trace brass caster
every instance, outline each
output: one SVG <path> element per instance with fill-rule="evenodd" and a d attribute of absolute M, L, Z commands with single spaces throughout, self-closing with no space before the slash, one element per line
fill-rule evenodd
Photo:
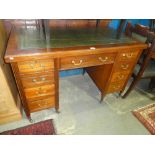
<path fill-rule="evenodd" d="M 29 119 L 30 123 L 34 123 L 34 122 L 30 117 Z"/>

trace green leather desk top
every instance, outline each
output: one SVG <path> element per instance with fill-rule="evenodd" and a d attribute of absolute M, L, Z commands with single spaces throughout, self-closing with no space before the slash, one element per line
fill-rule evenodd
<path fill-rule="evenodd" d="M 129 38 L 123 34 L 120 38 L 121 39 L 116 39 L 116 31 L 112 29 L 98 28 L 77 29 L 51 29 L 46 33 L 38 29 L 34 28 L 29 29 L 23 28 L 17 30 L 17 46 L 19 50 L 39 49 L 52 48 L 59 48 L 72 47 L 79 46 L 100 45 L 129 43 L 134 43 L 137 41 L 130 38 Z"/>
<path fill-rule="evenodd" d="M 98 50 L 103 48 L 107 50 L 112 51 L 112 49 L 129 48 L 139 48 L 143 49 L 147 47 L 147 45 L 143 42 L 140 40 L 136 38 L 130 38 L 123 34 L 121 36 L 118 40 L 116 36 L 117 31 L 109 28 L 86 28 L 88 29 L 82 28 L 49 28 L 45 29 L 41 28 L 36 28 L 38 27 L 34 26 L 29 28 L 27 27 L 16 27 L 12 32 L 10 37 L 5 55 L 5 61 L 8 62 L 14 62 L 24 60 L 22 59 L 27 60 L 33 56 L 45 56 L 45 58 L 48 54 L 50 55 L 54 58 L 55 57 L 64 57 L 71 54 L 71 55 L 75 55 L 75 56 L 81 52 L 80 54 L 91 54 L 93 51 L 93 54 L 98 53 Z M 98 49 L 96 50 L 92 50 L 92 48 L 96 49 Z"/>

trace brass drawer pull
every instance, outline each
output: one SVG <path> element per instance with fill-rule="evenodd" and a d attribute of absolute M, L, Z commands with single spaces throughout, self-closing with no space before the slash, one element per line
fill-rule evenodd
<path fill-rule="evenodd" d="M 122 63 L 121 68 L 125 70 L 128 69 L 129 65 L 127 64 L 123 64 Z"/>
<path fill-rule="evenodd" d="M 76 63 L 73 59 L 72 64 L 74 64 L 76 66 L 81 65 L 83 61 L 84 60 L 80 60 L 79 63 Z"/>
<path fill-rule="evenodd" d="M 39 95 L 45 94 L 47 91 L 46 90 L 44 91 L 37 91 L 36 94 Z"/>
<path fill-rule="evenodd" d="M 47 78 L 43 77 L 39 80 L 41 81 L 45 81 L 46 79 Z M 34 83 L 38 81 L 36 79 L 32 79 L 32 83 L 33 81 Z"/>
<path fill-rule="evenodd" d="M 37 92 L 36 90 L 36 94 L 43 94 L 47 92 L 47 90 L 42 90 L 41 86 Z"/>
<path fill-rule="evenodd" d="M 117 79 L 121 80 L 126 76 L 122 75 L 118 75 L 120 76 L 117 76 Z"/>
<path fill-rule="evenodd" d="M 120 85 L 116 85 L 118 86 L 113 86 L 114 89 L 116 89 L 120 88 Z"/>
<path fill-rule="evenodd" d="M 98 59 L 102 62 L 104 62 L 108 60 L 108 57 L 103 57 L 105 58 L 99 57 Z"/>
<path fill-rule="evenodd" d="M 34 64 L 30 64 L 31 68 L 34 68 Z M 40 64 L 40 67 L 45 67 L 44 64 Z"/>
<path fill-rule="evenodd" d="M 36 79 L 32 79 L 32 82 L 37 82 L 37 80 Z"/>
<path fill-rule="evenodd" d="M 48 103 L 46 102 L 40 104 L 39 102 L 38 106 L 40 107 L 47 106 Z"/>
<path fill-rule="evenodd" d="M 42 64 L 40 64 L 40 67 L 46 67 Z"/>
<path fill-rule="evenodd" d="M 123 53 L 122 56 L 124 57 L 131 58 L 133 55 L 133 53 L 126 53 L 128 54 Z"/>
<path fill-rule="evenodd" d="M 126 55 L 128 56 L 126 57 L 131 58 L 133 55 L 133 53 L 131 53 Z"/>
<path fill-rule="evenodd" d="M 30 67 L 33 68 L 34 68 L 34 64 L 30 64 Z"/>
<path fill-rule="evenodd" d="M 45 81 L 46 79 L 47 78 L 43 77 L 42 76 L 41 81 Z"/>

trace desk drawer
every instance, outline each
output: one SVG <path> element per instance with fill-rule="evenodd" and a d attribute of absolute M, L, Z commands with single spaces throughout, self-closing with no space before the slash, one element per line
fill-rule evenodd
<path fill-rule="evenodd" d="M 51 74 L 37 76 L 29 77 L 25 77 L 21 78 L 22 83 L 24 88 L 36 87 L 39 86 L 46 85 L 54 83 L 54 72 L 51 72 Z"/>
<path fill-rule="evenodd" d="M 38 87 L 28 88 L 24 89 L 25 94 L 26 98 L 30 101 L 31 100 L 35 100 L 44 98 L 45 96 L 54 95 L 55 93 L 55 85 L 53 84 L 49 85 L 46 85 Z"/>
<path fill-rule="evenodd" d="M 24 74 L 34 72 L 45 72 L 49 70 L 54 69 L 54 61 L 52 60 L 38 60 L 36 61 L 29 61 L 19 62 L 18 65 L 19 70 L 20 74 Z"/>
<path fill-rule="evenodd" d="M 123 51 L 125 52 L 120 53 L 119 58 L 120 61 L 124 60 L 127 61 L 134 61 L 137 57 L 139 53 L 138 51 L 132 51 L 134 52 L 130 51 L 125 51 L 127 52 Z"/>
<path fill-rule="evenodd" d="M 116 55 L 112 53 L 108 54 L 110 53 L 106 54 L 98 54 L 94 55 L 80 56 L 74 57 L 62 58 L 61 61 L 61 69 L 66 69 L 79 68 L 83 67 L 94 66 L 98 65 L 107 64 L 114 63 L 115 56 Z"/>
<path fill-rule="evenodd" d="M 123 72 L 121 71 L 126 72 L 130 72 L 134 64 L 133 62 L 129 62 L 123 61 L 118 63 L 117 62 L 117 66 L 116 64 L 114 70 L 116 72 Z"/>
<path fill-rule="evenodd" d="M 55 96 L 52 96 L 46 99 L 36 101 L 28 102 L 28 106 L 31 112 L 32 112 L 44 109 L 49 108 L 53 108 L 55 105 Z"/>
<path fill-rule="evenodd" d="M 111 79 L 111 82 L 117 82 L 122 81 L 126 81 L 128 77 L 129 73 L 130 72 L 114 72 Z"/>
<path fill-rule="evenodd" d="M 116 82 L 110 83 L 109 87 L 108 88 L 107 92 L 110 93 L 121 91 L 124 85 L 124 81 L 122 82 Z"/>

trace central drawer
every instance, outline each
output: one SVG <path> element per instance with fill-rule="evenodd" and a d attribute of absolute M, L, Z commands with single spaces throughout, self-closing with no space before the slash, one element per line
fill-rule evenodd
<path fill-rule="evenodd" d="M 28 88 L 24 89 L 25 95 L 27 99 L 27 100 L 31 101 L 29 100 L 33 100 L 42 99 L 44 97 L 52 95 L 56 94 L 55 93 L 55 84 L 50 84 L 52 85 L 46 85 L 38 87 Z"/>
<path fill-rule="evenodd" d="M 20 62 L 18 63 L 18 67 L 20 74 L 23 74 L 35 72 L 48 72 L 49 70 L 53 70 L 54 68 L 54 61 L 52 60 L 38 60 L 34 61 L 28 61 Z"/>
<path fill-rule="evenodd" d="M 114 62 L 116 55 L 113 53 L 106 53 L 102 54 L 91 55 L 81 56 L 73 57 L 63 58 L 61 59 L 60 66 L 62 70 L 65 69 L 79 68 L 84 67 L 93 66 L 105 64 L 109 64 L 114 63 Z"/>

